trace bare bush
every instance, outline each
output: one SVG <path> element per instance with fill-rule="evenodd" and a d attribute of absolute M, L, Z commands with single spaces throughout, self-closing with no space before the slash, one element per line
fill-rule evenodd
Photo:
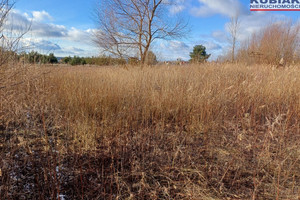
<path fill-rule="evenodd" d="M 250 39 L 244 43 L 238 53 L 238 57 L 240 61 L 245 61 L 249 62 L 262 63 L 274 65 L 279 65 L 281 59 L 288 64 L 293 62 L 296 58 L 296 53 L 298 49 L 299 41 L 299 31 L 300 26 L 289 21 L 290 22 L 277 22 L 270 25 L 266 27 L 262 30 L 260 32 L 254 33 Z"/>

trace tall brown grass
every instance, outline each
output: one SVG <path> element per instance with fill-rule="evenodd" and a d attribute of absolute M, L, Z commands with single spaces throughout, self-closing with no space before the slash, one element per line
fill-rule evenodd
<path fill-rule="evenodd" d="M 6 81 L 0 92 L 0 125 L 1 129 L 0 192 L 1 199 L 25 198 L 30 199 L 60 199 L 64 194 L 67 199 L 291 199 L 299 200 L 300 182 L 300 121 L 300 72 L 299 67 L 288 68 L 284 70 L 273 70 L 263 65 L 246 66 L 240 65 L 219 65 L 210 63 L 199 66 L 164 66 L 149 68 L 78 67 L 28 68 L 19 73 L 5 71 L 2 75 Z"/>

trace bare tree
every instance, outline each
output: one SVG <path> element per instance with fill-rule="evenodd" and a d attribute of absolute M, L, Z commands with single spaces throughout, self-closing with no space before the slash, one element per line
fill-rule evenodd
<path fill-rule="evenodd" d="M 29 31 L 30 27 L 30 25 L 23 24 L 19 25 L 20 24 L 15 24 L 10 16 L 10 14 L 15 4 L 15 0 L 0 0 L 0 67 L 3 68 L 3 65 L 7 63 L 10 58 L 15 58 L 17 54 L 17 50 L 19 49 L 19 43 L 22 37 Z M 18 28 L 15 29 L 14 25 L 16 25 Z"/>
<path fill-rule="evenodd" d="M 237 42 L 237 39 L 239 31 L 240 25 L 239 12 L 235 12 L 237 13 L 233 16 L 231 18 L 228 26 L 229 30 L 230 37 L 231 51 L 231 61 L 234 62 L 235 58 L 235 54 Z"/>
<path fill-rule="evenodd" d="M 164 39 L 179 38 L 183 36 L 186 30 L 187 24 L 181 19 L 174 16 L 168 16 L 169 12 L 169 8 L 172 4 L 171 0 L 103 0 L 96 10 L 96 22 L 98 26 L 98 30 L 96 33 L 94 42 L 98 45 L 99 48 L 116 56 L 123 58 L 130 57 L 134 52 L 138 52 L 140 58 L 140 62 L 144 64 L 149 49 L 153 41 L 157 39 Z"/>

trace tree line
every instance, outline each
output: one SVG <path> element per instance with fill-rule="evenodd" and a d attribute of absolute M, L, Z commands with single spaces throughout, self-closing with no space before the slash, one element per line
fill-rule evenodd
<path fill-rule="evenodd" d="M 57 63 L 73 65 L 97 65 L 101 66 L 108 65 L 118 65 L 129 64 L 133 65 L 141 63 L 138 57 L 129 57 L 128 59 L 122 58 L 103 55 L 99 56 L 88 57 L 72 56 L 74 57 L 69 56 L 61 58 L 56 57 L 53 52 L 48 55 L 45 55 L 35 51 L 30 51 L 32 52 L 23 52 L 18 54 L 14 53 L 16 58 L 21 62 L 31 64 L 55 64 Z M 151 65 L 158 63 L 156 56 L 151 50 L 147 54 L 145 61 L 146 64 Z"/>
<path fill-rule="evenodd" d="M 37 51 L 33 51 L 29 52 L 23 52 L 18 55 L 18 58 L 20 62 L 32 64 L 53 64 L 58 63 L 58 60 L 56 56 L 55 57 L 53 53 L 48 54 L 50 55 L 46 55 L 36 52 Z"/>
<path fill-rule="evenodd" d="M 29 52 L 23 52 L 19 54 L 16 54 L 16 56 L 20 62 L 31 64 L 57 64 L 57 63 L 73 65 L 96 65 L 100 66 L 117 65 L 122 65 L 127 64 L 134 65 L 138 65 L 142 63 L 138 57 L 130 57 L 127 59 L 121 58 L 102 55 L 103 56 L 83 57 L 75 56 L 71 57 L 71 56 L 64 57 L 60 59 L 56 57 L 53 53 L 46 55 L 39 53 L 35 51 Z M 191 59 L 190 60 L 191 63 L 201 63 L 206 61 L 210 56 L 206 51 L 206 47 L 202 45 L 196 45 L 193 50 L 190 54 Z M 149 51 L 145 59 L 144 64 L 150 65 L 154 65 L 158 63 L 156 55 L 151 51 Z"/>
<path fill-rule="evenodd" d="M 118 58 L 114 58 L 109 56 L 89 57 L 85 57 L 73 56 L 75 57 L 67 56 L 69 57 L 64 57 L 61 61 L 61 63 L 65 64 L 76 65 L 87 65 L 85 64 L 92 65 L 97 65 L 101 66 L 108 65 L 119 65 L 126 64 L 126 60 Z"/>
<path fill-rule="evenodd" d="M 103 56 L 83 57 L 75 56 L 73 57 L 69 56 L 61 59 L 61 63 L 65 64 L 76 65 L 87 65 L 85 64 L 92 65 L 104 66 L 113 65 L 125 65 L 123 64 L 137 65 L 141 63 L 141 62 L 138 57 L 130 57 L 126 59 L 124 58 L 115 57 L 102 55 Z M 158 62 L 155 54 L 151 51 L 149 51 L 147 55 L 145 60 L 145 64 L 152 65 L 157 64 Z"/>

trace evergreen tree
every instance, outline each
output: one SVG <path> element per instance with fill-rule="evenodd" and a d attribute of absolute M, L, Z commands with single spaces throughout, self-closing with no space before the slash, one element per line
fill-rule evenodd
<path fill-rule="evenodd" d="M 193 52 L 190 53 L 191 61 L 192 62 L 197 63 L 201 63 L 206 61 L 210 56 L 210 54 L 207 54 L 206 49 L 206 47 L 202 45 L 196 45 L 195 47 L 194 45 Z"/>

